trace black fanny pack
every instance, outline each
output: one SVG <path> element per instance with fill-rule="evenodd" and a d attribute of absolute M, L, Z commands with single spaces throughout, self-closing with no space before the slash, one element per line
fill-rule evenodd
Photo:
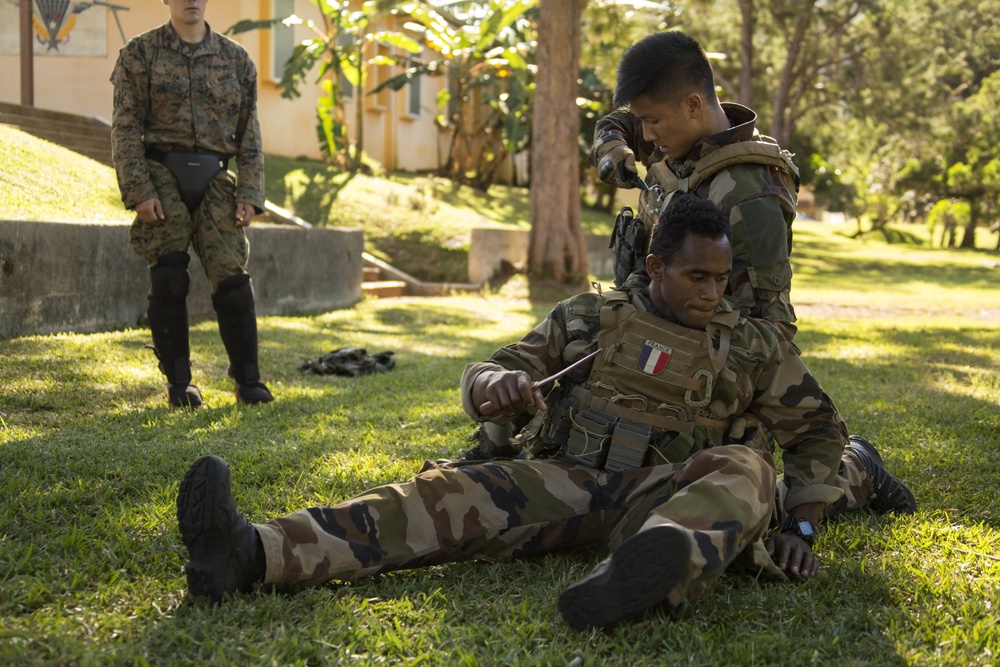
<path fill-rule="evenodd" d="M 163 151 L 155 147 L 146 147 L 145 156 L 166 166 L 175 176 L 181 197 L 190 212 L 194 212 L 200 204 L 212 180 L 217 173 L 226 169 L 229 161 L 210 153 L 193 153 L 174 151 Z"/>

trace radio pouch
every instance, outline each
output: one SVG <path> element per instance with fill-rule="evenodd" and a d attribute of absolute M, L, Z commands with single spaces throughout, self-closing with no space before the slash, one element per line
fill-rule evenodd
<path fill-rule="evenodd" d="M 615 220 L 609 246 L 612 250 L 613 256 L 613 269 L 615 277 L 615 285 L 619 288 L 624 286 L 626 280 L 633 272 L 645 270 L 645 259 L 648 253 L 650 230 L 646 226 L 643 221 L 635 217 L 633 211 L 630 207 L 623 207 Z"/>

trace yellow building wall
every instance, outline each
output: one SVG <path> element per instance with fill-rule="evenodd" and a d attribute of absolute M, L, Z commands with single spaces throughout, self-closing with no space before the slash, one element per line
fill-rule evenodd
<path fill-rule="evenodd" d="M 280 79 L 280 72 L 272 72 L 270 31 L 256 30 L 233 37 L 247 49 L 259 70 L 258 110 L 265 153 L 290 157 L 321 158 L 316 132 L 316 106 L 320 93 L 314 70 L 300 87 L 301 96 L 293 100 L 283 99 L 274 79 Z M 424 77 L 421 90 L 422 112 L 417 118 L 406 117 L 407 89 L 389 93 L 387 103 L 377 110 L 365 99 L 364 151 L 391 170 L 419 171 L 436 169 L 440 165 L 438 142 L 441 131 L 434 123 L 437 90 L 444 85 L 445 77 Z M 110 77 L 123 42 L 111 10 L 95 6 L 87 11 L 106 11 L 107 55 L 102 57 L 36 55 L 33 60 L 35 107 L 111 119 L 113 91 Z M 168 21 L 169 9 L 158 0 L 116 0 L 115 4 L 127 6 L 130 10 L 117 12 L 126 40 Z M 206 6 L 206 19 L 213 29 L 222 32 L 242 18 L 270 17 L 271 0 L 215 0 Z M 20 103 L 20 55 L 0 53 L 0 102 Z M 295 13 L 303 19 L 319 19 L 319 9 L 309 0 L 295 0 Z M 349 137 L 354 138 L 356 91 L 354 98 L 346 103 L 346 116 Z M 305 26 L 296 26 L 295 40 L 310 38 L 314 34 Z M 390 24 L 402 26 L 403 21 L 389 17 Z M 402 68 L 394 67 L 390 75 L 400 72 Z"/>

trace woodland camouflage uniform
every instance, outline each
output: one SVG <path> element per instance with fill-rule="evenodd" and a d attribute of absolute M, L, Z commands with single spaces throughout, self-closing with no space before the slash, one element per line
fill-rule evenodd
<path fill-rule="evenodd" d="M 750 163 L 741 163 L 725 168 L 701 183 L 694 193 L 712 202 L 731 218 L 733 251 L 733 269 L 727 291 L 736 306 L 754 317 L 761 317 L 781 324 L 782 331 L 790 337 L 794 335 L 795 314 L 789 297 L 792 275 L 789 258 L 792 242 L 791 226 L 795 218 L 797 182 L 789 177 L 789 172 L 776 167 Z M 751 109 L 734 103 L 722 103 L 722 108 L 731 122 L 730 129 L 700 140 L 684 158 L 666 160 L 661 150 L 644 139 L 640 120 L 627 109 L 616 111 L 598 121 L 589 163 L 597 167 L 610 149 L 624 142 L 647 168 L 646 182 L 650 185 L 661 185 L 656 178 L 657 166 L 669 169 L 677 178 L 684 179 L 691 175 L 697 162 L 720 148 L 742 142 L 769 142 L 755 128 L 756 114 Z M 656 201 L 657 192 L 651 191 L 640 194 L 640 218 L 651 228 L 661 207 Z M 648 283 L 648 278 L 641 274 L 630 277 L 629 286 L 641 286 Z"/>
<path fill-rule="evenodd" d="M 234 226 L 236 201 L 252 204 L 259 214 L 264 210 L 263 181 L 263 155 L 256 111 L 256 68 L 243 47 L 209 29 L 205 40 L 193 48 L 182 41 L 169 22 L 130 40 L 121 51 L 111 79 L 114 84 L 113 153 L 123 204 L 130 209 L 150 198 L 160 198 L 166 219 L 150 223 L 134 222 L 131 234 L 133 249 L 150 264 L 169 251 L 186 251 L 192 242 L 214 290 L 225 277 L 246 272 L 248 248 L 243 230 Z M 225 169 L 216 174 L 201 206 L 192 214 L 181 201 L 176 182 L 167 167 L 145 156 L 148 145 L 164 151 L 211 153 L 235 161 L 239 176 L 238 187 Z"/>
<path fill-rule="evenodd" d="M 775 510 L 776 474 L 768 445 L 732 437 L 745 413 L 765 423 L 782 449 L 787 489 L 784 502 L 787 508 L 810 502 L 831 503 L 843 494 L 834 484 L 848 434 L 832 403 L 806 368 L 794 347 L 768 322 L 743 318 L 725 302 L 715 317 L 721 324 L 706 331 L 688 329 L 653 314 L 647 292 L 631 294 L 630 317 L 651 328 L 662 322 L 660 341 L 676 347 L 665 367 L 683 390 L 686 360 L 698 356 L 697 347 L 721 362 L 709 393 L 691 409 L 668 392 L 646 397 L 647 413 L 656 424 L 656 412 L 678 417 L 677 431 L 691 434 L 687 450 L 676 460 L 660 463 L 654 456 L 638 467 L 614 471 L 571 460 L 560 443 L 534 449 L 541 456 L 535 459 L 432 463 L 408 482 L 380 487 L 333 507 L 308 509 L 256 527 L 266 555 L 266 582 L 282 586 L 308 584 L 484 556 L 526 556 L 588 544 L 605 544 L 614 550 L 629 538 L 655 527 L 671 526 L 685 536 L 692 557 L 666 599 L 675 614 L 734 562 L 779 579 L 785 577 L 767 555 L 762 542 Z M 546 319 L 517 344 L 500 349 L 488 361 L 469 364 L 462 378 L 463 406 L 472 419 L 486 421 L 469 397 L 475 378 L 484 371 L 524 370 L 536 381 L 563 368 L 596 348 L 628 340 L 632 319 L 620 324 L 622 337 L 605 327 L 608 308 L 602 295 L 583 294 L 558 304 Z M 595 390 L 610 357 L 602 353 L 591 366 L 574 369 L 547 400 L 555 403 L 575 386 Z M 618 346 L 617 365 L 635 367 L 634 351 Z M 729 351 L 710 353 L 719 331 Z"/>
<path fill-rule="evenodd" d="M 144 222 L 138 214 L 130 230 L 131 247 L 150 266 L 149 322 L 158 363 L 168 382 L 168 399 L 172 406 L 197 408 L 203 402 L 198 388 L 191 383 L 189 330 L 186 300 L 190 285 L 188 249 L 193 246 L 213 290 L 212 300 L 239 402 L 253 404 L 270 402 L 274 398 L 260 380 L 254 292 L 247 268 L 249 247 L 243 227 L 236 224 L 237 203 L 253 207 L 256 214 L 264 211 L 262 145 L 256 110 L 258 74 L 244 47 L 214 32 L 206 22 L 204 39 L 196 44 L 183 41 L 170 22 L 132 39 L 122 48 L 111 78 L 115 88 L 112 139 L 114 160 L 123 203 L 128 209 L 158 198 L 164 218 Z M 239 173 L 238 184 L 225 167 L 233 159 Z"/>

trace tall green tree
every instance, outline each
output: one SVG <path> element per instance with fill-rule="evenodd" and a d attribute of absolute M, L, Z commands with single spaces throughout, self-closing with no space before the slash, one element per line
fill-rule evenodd
<path fill-rule="evenodd" d="M 811 110 L 836 105 L 843 87 L 851 82 L 844 78 L 863 52 L 873 45 L 872 34 L 863 17 L 879 10 L 881 0 L 729 0 L 722 2 L 695 0 L 678 13 L 672 26 L 681 27 L 701 40 L 708 50 L 721 56 L 715 64 L 718 79 L 730 99 L 752 107 L 762 115 L 762 129 L 787 147 L 793 145 L 799 124 Z"/>
<path fill-rule="evenodd" d="M 878 43 L 855 66 L 856 86 L 845 93 L 841 117 L 870 119 L 867 134 L 838 132 L 835 118 L 833 131 L 824 142 L 832 159 L 860 146 L 879 156 L 878 168 L 858 171 L 847 176 L 886 196 L 892 219 L 927 220 L 938 201 L 963 201 L 969 206 L 961 246 L 973 246 L 976 227 L 996 215 L 996 193 L 993 185 L 998 137 L 993 121 L 997 100 L 993 78 L 1000 69 L 1000 0 L 955 0 L 946 4 L 931 0 L 886 0 L 881 12 L 868 18 Z"/>

